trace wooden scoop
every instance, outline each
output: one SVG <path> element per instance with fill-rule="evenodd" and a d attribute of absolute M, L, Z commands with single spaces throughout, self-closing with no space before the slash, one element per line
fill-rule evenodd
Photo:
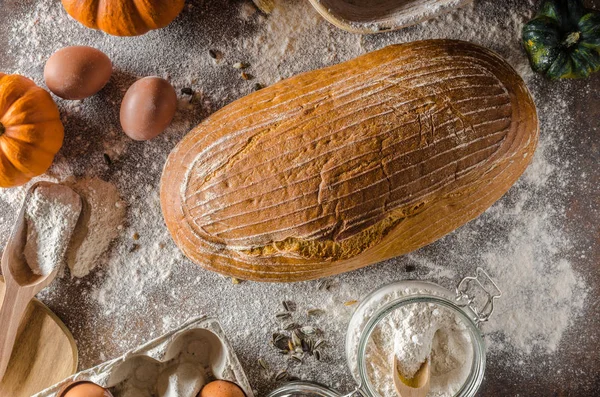
<path fill-rule="evenodd" d="M 25 260 L 23 253 L 26 241 L 27 229 L 25 218 L 25 210 L 33 192 L 42 185 L 55 185 L 47 182 L 41 182 L 33 185 L 27 194 L 25 201 L 4 251 L 1 261 L 1 267 L 6 286 L 3 302 L 0 311 L 0 381 L 6 372 L 11 356 L 20 322 L 26 310 L 29 303 L 37 293 L 50 284 L 56 276 L 60 267 L 58 263 L 50 274 L 44 275 L 35 275 Z M 64 185 L 60 187 L 71 190 L 72 194 L 77 194 Z"/>
<path fill-rule="evenodd" d="M 425 397 L 429 391 L 430 387 L 430 367 L 429 360 L 426 360 L 415 374 L 412 379 L 405 378 L 401 373 L 398 367 L 398 360 L 393 356 L 393 374 L 394 384 L 399 397 Z"/>

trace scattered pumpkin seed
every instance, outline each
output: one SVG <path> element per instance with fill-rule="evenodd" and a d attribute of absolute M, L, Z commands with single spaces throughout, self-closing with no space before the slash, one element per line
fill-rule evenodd
<path fill-rule="evenodd" d="M 300 326 L 296 323 L 292 322 L 287 324 L 283 327 L 283 330 L 287 331 L 291 331 L 299 328 Z"/>
<path fill-rule="evenodd" d="M 315 308 L 316 309 L 310 309 L 307 311 L 307 315 L 310 316 L 318 316 L 323 314 L 324 312 L 324 310 Z"/>
<path fill-rule="evenodd" d="M 275 379 L 277 381 L 281 381 L 287 378 L 288 377 L 288 373 L 287 370 L 283 369 L 285 370 L 281 370 L 276 374 Z"/>
<path fill-rule="evenodd" d="M 331 288 L 333 284 L 331 280 L 327 279 L 324 279 L 319 282 L 317 286 L 318 290 L 324 290 L 329 291 Z"/>
<path fill-rule="evenodd" d="M 263 369 L 268 371 L 269 369 L 268 365 L 265 361 L 264 359 L 260 358 L 259 358 L 258 362 L 259 364 Z"/>
<path fill-rule="evenodd" d="M 242 62 L 238 62 L 233 65 L 233 67 L 236 69 L 245 69 L 249 67 L 250 65 L 246 63 Z"/>
<path fill-rule="evenodd" d="M 317 361 L 321 361 L 321 352 L 319 350 L 315 350 L 313 353 L 314 356 Z"/>
<path fill-rule="evenodd" d="M 276 318 L 280 320 L 284 320 L 289 319 L 291 318 L 291 314 L 288 312 L 281 312 L 276 314 Z"/>
<path fill-rule="evenodd" d="M 301 339 L 295 330 L 292 334 L 292 338 L 291 340 L 293 344 L 294 347 L 299 346 L 301 346 Z M 289 350 L 294 350 L 292 349 L 291 349 Z"/>
<path fill-rule="evenodd" d="M 298 362 L 298 363 L 302 363 L 303 361 L 303 356 L 300 354 L 296 354 L 298 353 L 294 354 L 293 354 L 290 356 L 292 360 Z"/>
<path fill-rule="evenodd" d="M 301 332 L 305 335 L 314 335 L 317 333 L 317 329 L 311 326 L 305 326 L 301 328 L 300 327 L 300 332 Z"/>
<path fill-rule="evenodd" d="M 302 350 L 303 352 L 307 352 L 311 351 L 310 346 L 310 342 L 312 341 L 308 341 L 303 339 L 302 341 L 301 339 L 301 344 Z"/>
<path fill-rule="evenodd" d="M 286 311 L 288 312 L 292 312 L 296 311 L 297 307 L 296 303 L 292 301 L 283 301 L 282 304 Z"/>

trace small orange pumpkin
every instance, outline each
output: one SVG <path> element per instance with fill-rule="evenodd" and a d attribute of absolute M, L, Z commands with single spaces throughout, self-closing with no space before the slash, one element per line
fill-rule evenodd
<path fill-rule="evenodd" d="M 66 0 L 62 0 L 63 6 L 72 17 L 89 28 L 98 29 L 115 36 L 135 36 L 144 34 L 151 30 L 165 27 L 179 15 L 185 5 L 185 0 Z"/>
<path fill-rule="evenodd" d="M 64 129 L 60 119 L 59 110 L 49 93 L 35 84 L 31 79 L 18 75 L 7 75 L 0 72 L 0 187 L 5 188 L 24 184 L 34 177 L 42 174 L 50 167 L 56 154 L 62 146 L 64 135 Z"/>

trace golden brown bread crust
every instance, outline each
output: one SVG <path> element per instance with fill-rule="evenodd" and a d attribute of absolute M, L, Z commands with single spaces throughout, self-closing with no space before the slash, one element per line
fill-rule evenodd
<path fill-rule="evenodd" d="M 538 140 L 538 123 L 534 103 L 521 77 L 500 57 L 487 49 L 462 41 L 430 40 L 391 46 L 336 66 L 298 75 L 236 101 L 217 112 L 191 131 L 170 154 L 162 176 L 161 203 L 167 225 L 176 243 L 190 259 L 208 269 L 236 277 L 264 281 L 295 281 L 312 279 L 348 271 L 415 250 L 434 241 L 481 214 L 510 188 L 529 164 Z"/>

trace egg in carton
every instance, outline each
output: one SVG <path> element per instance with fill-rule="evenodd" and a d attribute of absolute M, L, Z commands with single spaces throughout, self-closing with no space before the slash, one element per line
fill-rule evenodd
<path fill-rule="evenodd" d="M 126 353 L 122 356 L 76 374 L 47 389 L 40 392 L 32 397 L 58 397 L 74 382 L 88 381 L 103 387 L 110 391 L 114 397 L 196 397 L 200 391 L 208 382 L 217 379 L 235 383 L 242 389 L 247 397 L 255 397 L 241 365 L 231 345 L 227 339 L 218 321 L 214 318 L 205 316 L 190 321 L 180 327 L 141 346 Z"/>

